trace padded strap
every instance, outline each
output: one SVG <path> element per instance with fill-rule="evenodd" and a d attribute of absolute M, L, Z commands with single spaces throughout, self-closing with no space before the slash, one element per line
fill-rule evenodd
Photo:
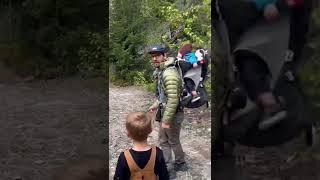
<path fill-rule="evenodd" d="M 124 153 L 126 159 L 131 173 L 135 172 L 140 171 L 142 170 L 135 162 L 129 150 L 126 150 Z M 144 168 L 143 170 L 150 170 L 154 170 L 156 158 L 156 147 L 154 146 L 152 146 L 150 159 L 149 160 L 147 164 Z"/>
<path fill-rule="evenodd" d="M 155 166 L 156 156 L 156 147 L 154 146 L 152 146 L 152 149 L 150 158 L 147 164 L 144 169 L 145 170 L 151 170 L 153 171 Z"/>
<path fill-rule="evenodd" d="M 137 165 L 134 160 L 130 152 L 128 151 L 130 150 L 125 150 L 127 151 L 124 151 L 125 158 L 127 161 L 131 174 L 134 172 L 136 172 L 140 170 L 141 170 Z"/>

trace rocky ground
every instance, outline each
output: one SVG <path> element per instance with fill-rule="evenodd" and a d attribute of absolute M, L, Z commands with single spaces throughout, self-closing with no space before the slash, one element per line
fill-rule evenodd
<path fill-rule="evenodd" d="M 213 179 L 218 180 L 222 179 L 235 180 L 320 180 L 320 149 L 319 132 L 317 132 L 314 146 L 307 146 L 303 134 L 299 137 L 279 146 L 273 147 L 258 148 L 242 146 L 243 145 L 236 145 L 233 152 L 233 156 L 220 159 L 212 164 L 215 164 L 213 171 Z"/>
<path fill-rule="evenodd" d="M 17 78 L 0 78 L 0 79 L 0 125 L 1 129 L 0 134 L 0 179 L 3 180 L 50 180 L 53 174 L 54 174 L 69 161 L 79 159 L 89 154 L 94 155 L 103 155 L 107 149 L 106 138 L 107 124 L 105 79 L 89 79 L 73 78 L 42 81 L 35 81 L 31 79 L 27 82 Z"/>
<path fill-rule="evenodd" d="M 237 156 L 242 158 L 237 159 L 236 167 L 239 174 L 243 178 L 249 180 L 320 180 L 320 144 L 318 143 L 313 147 L 308 147 L 306 146 L 303 138 L 297 138 L 297 139 L 277 147 L 270 147 L 261 149 L 259 148 L 251 148 L 243 146 L 237 146 L 235 150 Z"/>

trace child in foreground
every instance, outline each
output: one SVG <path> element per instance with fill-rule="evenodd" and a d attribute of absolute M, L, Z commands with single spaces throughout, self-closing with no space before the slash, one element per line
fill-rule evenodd
<path fill-rule="evenodd" d="M 162 150 L 158 147 L 149 145 L 147 141 L 148 136 L 152 131 L 152 113 L 138 112 L 133 112 L 128 114 L 127 118 L 125 123 L 128 137 L 132 139 L 133 143 L 133 147 L 122 152 L 121 153 L 118 159 L 114 180 L 127 180 L 131 179 L 148 180 L 156 180 L 157 178 L 160 180 L 168 180 L 169 177 Z"/>

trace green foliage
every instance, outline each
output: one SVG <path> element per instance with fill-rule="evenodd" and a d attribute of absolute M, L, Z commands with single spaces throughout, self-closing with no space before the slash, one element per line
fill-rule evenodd
<path fill-rule="evenodd" d="M 320 58 L 320 36 L 319 32 L 320 28 L 320 9 L 315 9 L 312 15 L 312 18 L 308 42 L 305 49 L 304 50 L 304 57 L 301 59 L 305 62 L 304 63 L 299 72 L 299 76 L 302 81 L 302 86 L 304 91 L 308 96 L 311 101 L 312 104 L 315 105 L 313 110 L 312 111 L 316 118 L 320 113 L 320 73 L 319 74 L 320 66 L 319 60 Z"/>
<path fill-rule="evenodd" d="M 132 76 L 133 76 L 133 79 L 134 85 L 138 86 L 142 86 L 148 83 L 146 78 L 145 77 L 143 72 L 134 72 Z"/>
<path fill-rule="evenodd" d="M 112 1 L 112 6 L 113 4 L 111 15 L 112 18 L 110 24 L 110 53 L 109 58 L 110 62 L 114 65 L 114 72 L 113 76 L 115 81 L 124 81 L 131 85 L 145 83 L 151 80 L 146 73 L 146 70 L 151 69 L 147 59 L 145 59 L 143 54 L 144 42 L 144 30 L 146 19 L 142 18 L 141 7 L 141 1 L 127 1 L 123 0 L 121 1 Z"/>
<path fill-rule="evenodd" d="M 78 65 L 78 68 L 81 73 L 82 74 L 88 76 L 97 76 L 102 75 L 106 72 L 106 68 L 104 64 L 102 63 L 106 62 L 107 56 L 107 45 L 105 39 L 107 38 L 107 34 L 106 32 L 104 33 L 88 33 L 88 37 L 89 41 L 88 45 L 84 46 L 85 47 L 80 48 L 79 52 L 80 62 Z"/>
<path fill-rule="evenodd" d="M 320 50 L 320 35 L 318 30 L 320 29 L 320 10 L 318 9 L 314 11 L 312 18 L 312 23 L 309 41 L 305 50 L 305 54 L 304 59 L 307 59 L 306 63 L 305 63 L 300 72 L 300 76 L 304 84 L 304 86 L 307 92 L 312 98 L 313 99 L 319 102 L 320 102 L 320 76 L 319 72 L 320 66 L 319 60 L 320 56 L 319 48 Z"/>
<path fill-rule="evenodd" d="M 175 49 L 179 47 L 186 42 L 191 42 L 196 46 L 205 47 L 210 49 L 211 37 L 211 1 L 206 0 L 204 1 L 200 1 L 193 4 L 186 5 L 179 9 L 175 4 L 171 4 L 166 6 L 161 6 L 161 13 L 165 21 L 169 23 L 170 35 L 168 36 L 163 36 L 163 40 L 169 44 L 170 44 L 171 48 Z"/>
<path fill-rule="evenodd" d="M 101 39 L 100 43 L 93 43 L 92 41 L 95 37 L 88 38 L 87 34 L 99 34 L 104 31 L 105 23 L 105 2 L 102 0 L 94 0 L 90 1 L 80 0 L 72 0 L 68 1 L 58 0 L 30 0 L 26 1 L 12 1 L 12 6 L 5 7 L 9 11 L 17 12 L 15 16 L 22 23 L 18 23 L 19 30 L 15 29 L 19 34 L 15 40 L 9 44 L 19 44 L 21 56 L 26 56 L 22 59 L 16 58 L 10 60 L 10 64 L 18 73 L 23 74 L 33 75 L 40 78 L 53 78 L 58 76 L 71 75 L 79 72 L 98 71 L 102 68 L 97 66 L 107 57 L 100 55 L 96 58 L 96 47 L 102 43 L 106 44 L 107 38 Z M 29 50 L 33 53 L 28 53 Z"/>
<path fill-rule="evenodd" d="M 111 6 L 110 11 L 110 50 L 109 59 L 113 66 L 111 71 L 112 75 L 111 81 L 118 81 L 122 84 L 137 85 L 144 85 L 148 86 L 151 82 L 151 75 L 152 69 L 149 62 L 151 58 L 143 51 L 147 45 L 162 43 L 169 45 L 172 53 L 175 57 L 177 48 L 186 42 L 192 42 L 195 46 L 199 46 L 210 49 L 211 29 L 211 17 L 210 19 L 211 10 L 210 6 L 211 0 L 197 1 L 167 0 L 162 1 L 148 0 L 131 1 L 129 0 L 121 0 L 119 1 L 110 1 Z"/>
<path fill-rule="evenodd" d="M 149 83 L 145 85 L 144 86 L 147 91 L 155 93 L 156 91 L 156 84 L 154 81 L 153 83 Z"/>
<path fill-rule="evenodd" d="M 15 70 L 18 75 L 22 76 L 26 76 L 30 70 L 36 70 L 36 64 L 33 62 L 37 62 L 41 60 L 36 55 L 37 49 L 32 49 L 34 48 L 29 47 L 25 44 L 21 43 L 11 43 L 9 44 L 1 45 L 0 50 L 1 58 L 6 65 L 10 67 L 14 67 Z"/>

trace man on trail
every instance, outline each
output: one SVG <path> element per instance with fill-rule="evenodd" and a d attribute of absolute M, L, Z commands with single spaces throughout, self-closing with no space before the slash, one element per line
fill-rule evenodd
<path fill-rule="evenodd" d="M 182 80 L 178 72 L 174 66 L 174 57 L 167 57 L 167 50 L 166 46 L 162 45 L 155 45 L 150 47 L 148 51 L 152 58 L 152 63 L 155 68 L 155 72 L 154 74 L 157 80 L 157 101 L 148 109 L 152 111 L 157 110 L 158 116 L 160 121 L 159 138 L 160 147 L 162 148 L 169 173 L 171 179 L 176 176 L 176 171 L 187 171 L 187 166 L 185 160 L 185 155 L 182 148 L 180 141 L 180 137 L 181 125 L 183 121 L 184 115 L 183 109 L 179 105 L 179 98 L 182 90 L 181 86 Z M 176 161 L 172 162 L 172 150 Z"/>

